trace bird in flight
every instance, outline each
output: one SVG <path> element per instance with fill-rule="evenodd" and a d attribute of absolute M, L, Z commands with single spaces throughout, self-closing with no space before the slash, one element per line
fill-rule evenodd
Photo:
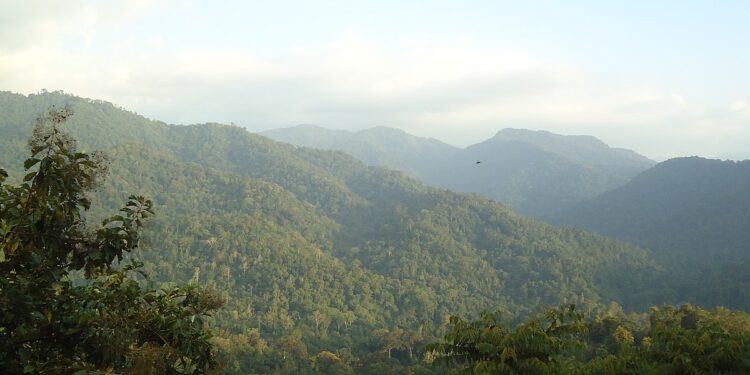
<path fill-rule="evenodd" d="M 482 162 L 480 161 L 476 161 L 475 164 L 479 164 Z"/>

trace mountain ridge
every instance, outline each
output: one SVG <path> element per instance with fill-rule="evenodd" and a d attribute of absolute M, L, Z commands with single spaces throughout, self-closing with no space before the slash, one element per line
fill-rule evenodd
<path fill-rule="evenodd" d="M 622 289 L 612 276 L 629 269 L 622 277 L 641 282 L 632 276 L 660 271 L 647 252 L 619 242 L 576 231 L 560 230 L 521 216 L 506 207 L 476 195 L 464 195 L 429 187 L 398 172 L 369 166 L 341 152 L 315 150 L 276 142 L 238 127 L 216 124 L 177 126 L 150 121 L 105 104 L 56 93 L 27 96 L 0 94 L 0 103 L 15 109 L 0 111 L 0 131 L 15 135 L 0 138 L 4 156 L 23 148 L 34 117 L 51 105 L 70 105 L 75 113 L 67 125 L 83 149 L 115 149 L 130 162 L 117 162 L 104 194 L 124 194 L 125 188 L 139 189 L 137 180 L 149 176 L 152 195 L 183 222 L 179 225 L 202 235 L 177 232 L 193 241 L 186 246 L 204 254 L 211 267 L 202 269 L 202 275 L 215 274 L 214 280 L 227 282 L 216 274 L 226 266 L 234 275 L 238 266 L 212 249 L 229 248 L 233 242 L 238 249 L 253 250 L 222 234 L 238 224 L 193 218 L 178 212 L 192 212 L 199 217 L 201 210 L 210 210 L 200 202 L 215 200 L 214 195 L 226 196 L 219 201 L 228 201 L 215 217 L 248 217 L 242 202 L 232 200 L 223 190 L 232 190 L 244 196 L 244 185 L 200 185 L 201 178 L 181 179 L 183 196 L 171 196 L 168 191 L 154 190 L 172 182 L 175 170 L 194 170 L 196 176 L 215 170 L 231 179 L 248 179 L 248 184 L 262 183 L 264 194 L 285 194 L 291 207 L 280 211 L 266 211 L 272 220 L 259 226 L 288 230 L 288 237 L 277 246 L 282 250 L 294 246 L 291 237 L 308 238 L 299 245 L 329 254 L 355 273 L 358 267 L 382 282 L 368 281 L 381 290 L 382 299 L 398 293 L 400 283 L 421 294 L 427 310 L 421 309 L 420 320 L 437 322 L 450 312 L 471 314 L 489 306 L 504 306 L 515 315 L 532 309 L 535 304 L 554 304 L 566 299 L 572 301 L 627 300 L 628 289 Z M 176 245 L 152 236 L 156 248 L 165 247 L 168 253 L 181 254 Z M 243 302 L 254 298 L 230 285 L 219 284 Z M 185 264 L 174 277 L 185 277 L 192 268 Z M 218 238 L 213 248 L 198 249 L 212 237 Z M 416 324 L 415 318 L 404 314 L 403 326 Z M 283 264 L 277 264 L 280 274 L 290 275 Z M 298 314 L 313 311 L 314 307 L 293 310 Z M 249 196 L 246 204 L 265 201 Z M 476 269 L 483 269 L 483 277 L 474 277 Z M 254 309 L 265 309 L 264 305 L 254 302 Z M 318 223 L 316 230 L 304 223 Z M 180 258 L 170 258 L 174 264 L 180 264 Z M 312 306 L 297 300 L 296 306 Z M 533 266 L 534 272 L 521 271 Z M 171 160 L 155 164 L 156 160 Z"/>
<path fill-rule="evenodd" d="M 0 165 L 16 178 L 23 176 L 22 163 L 35 118 L 51 106 L 69 105 L 74 113 L 63 128 L 77 138 L 80 150 L 104 149 L 110 156 L 110 174 L 92 198 L 91 222 L 117 207 L 129 194 L 143 194 L 153 199 L 156 216 L 149 221 L 143 234 L 146 246 L 135 255 L 156 285 L 168 287 L 176 282 L 196 282 L 216 290 L 227 303 L 210 322 L 217 334 L 216 343 L 236 359 L 231 370 L 237 373 L 267 373 L 293 362 L 308 363 L 308 353 L 333 353 L 347 359 L 362 373 L 382 373 L 382 366 L 417 364 L 412 354 L 440 335 L 450 315 L 477 316 L 481 310 L 503 309 L 508 319 L 516 322 L 553 304 L 572 303 L 586 313 L 623 308 L 629 311 L 651 305 L 686 301 L 697 284 L 683 283 L 684 289 L 673 289 L 672 275 L 650 250 L 574 228 L 557 228 L 523 216 L 489 198 L 431 187 L 400 172 L 367 165 L 342 151 L 318 150 L 277 142 L 235 126 L 212 123 L 180 126 L 149 120 L 106 103 L 55 92 L 26 96 L 0 92 Z M 525 143 L 495 140 L 503 145 L 507 156 L 523 156 L 511 149 L 533 150 L 542 165 L 573 162 Z M 747 291 L 720 284 L 722 274 L 713 274 L 716 304 Z M 455 168 L 480 170 L 495 163 L 491 157 L 476 165 L 473 153 Z M 476 146 L 495 157 L 493 144 Z M 722 269 L 740 277 L 742 269 Z M 561 182 L 554 174 L 543 183 Z M 299 367 L 283 369 L 299 374 Z M 582 181 L 591 175 L 581 172 Z"/>
<path fill-rule="evenodd" d="M 750 267 L 750 238 L 746 223 L 750 222 L 750 161 L 722 161 L 694 156 L 667 160 L 638 175 L 627 185 L 580 203 L 561 213 L 553 222 L 594 231 L 598 233 L 649 248 L 660 263 L 667 266 L 668 273 L 681 276 L 676 281 L 682 295 L 688 296 L 691 303 L 716 304 L 745 309 L 750 308 L 743 296 L 749 293 L 744 286 L 750 281 L 743 271 Z M 701 292 L 701 285 L 712 284 L 724 285 L 724 293 Z"/>
<path fill-rule="evenodd" d="M 402 171 L 430 185 L 463 192 L 479 193 L 508 205 L 522 213 L 543 219 L 572 204 L 624 184 L 637 173 L 651 166 L 654 162 L 630 150 L 611 148 L 593 136 L 565 136 L 543 131 L 533 131 L 521 129 L 504 129 L 485 141 L 462 148 L 451 146 L 435 139 L 413 136 L 400 129 L 380 127 L 356 131 L 332 130 L 312 125 L 304 126 L 272 130 L 260 133 L 274 139 L 306 147 L 344 151 L 369 165 L 380 166 Z M 552 188 L 557 182 L 561 187 Z M 508 163 L 512 158 L 516 163 Z M 552 187 L 546 191 L 542 187 Z"/>

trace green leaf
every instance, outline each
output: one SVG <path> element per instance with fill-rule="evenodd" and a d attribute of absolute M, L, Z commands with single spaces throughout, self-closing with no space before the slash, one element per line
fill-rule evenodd
<path fill-rule="evenodd" d="M 182 357 L 177 359 L 173 365 L 175 370 L 176 371 L 181 374 L 190 374 L 194 373 L 197 368 L 196 364 L 193 364 L 191 359 L 186 357 Z"/>
<path fill-rule="evenodd" d="M 479 343 L 477 346 L 477 350 L 483 353 L 490 354 L 494 354 L 498 352 L 498 348 L 494 345 L 487 343 Z"/>
<path fill-rule="evenodd" d="M 37 172 L 31 172 L 24 176 L 23 181 L 23 182 L 27 182 L 34 178 L 36 176 Z"/>
<path fill-rule="evenodd" d="M 40 162 L 40 159 L 36 158 L 28 158 L 24 163 L 24 168 L 27 169 L 28 169 Z"/>
<path fill-rule="evenodd" d="M 88 210 L 90 207 L 90 202 L 89 200 L 85 198 L 81 198 L 80 200 L 79 198 L 78 204 L 84 208 L 86 210 Z"/>

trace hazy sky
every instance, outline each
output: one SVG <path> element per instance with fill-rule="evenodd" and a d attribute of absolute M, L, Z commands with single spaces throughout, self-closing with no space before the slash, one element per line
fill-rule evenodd
<path fill-rule="evenodd" d="M 0 89 L 28 94 L 46 88 L 109 101 L 147 116 L 172 123 L 233 122 L 254 131 L 305 123 L 343 129 L 359 129 L 378 125 L 398 127 L 416 135 L 431 136 L 455 145 L 467 145 L 488 138 L 505 126 L 543 129 L 565 134 L 592 134 L 615 146 L 631 148 L 653 158 L 750 152 L 750 1 L 497 1 L 355 1 L 155 1 L 0 0 Z"/>

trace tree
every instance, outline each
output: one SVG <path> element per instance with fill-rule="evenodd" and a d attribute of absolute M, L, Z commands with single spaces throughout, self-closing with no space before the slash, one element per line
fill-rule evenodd
<path fill-rule="evenodd" d="M 387 353 L 389 359 L 391 358 L 392 350 L 401 348 L 404 344 L 402 341 L 402 337 L 404 332 L 401 328 L 397 328 L 393 330 L 383 329 L 378 329 L 373 331 L 373 335 L 377 338 L 378 344 L 382 349 L 382 351 Z"/>
<path fill-rule="evenodd" d="M 318 310 L 314 310 L 312 314 L 313 320 L 315 324 L 316 333 L 320 336 L 320 325 L 327 317 L 326 315 L 322 313 Z"/>
<path fill-rule="evenodd" d="M 457 366 L 469 372 L 480 374 L 554 374 L 569 373 L 570 365 L 568 358 L 570 350 L 580 345 L 578 340 L 585 331 L 582 314 L 578 313 L 573 305 L 547 310 L 544 320 L 533 319 L 520 325 L 513 331 L 501 325 L 500 312 L 484 312 L 479 321 L 469 322 L 457 317 L 451 317 L 451 329 L 442 342 L 431 344 L 426 348 L 436 354 L 435 363 L 444 366 Z"/>
<path fill-rule="evenodd" d="M 142 287 L 137 278 L 141 264 L 128 258 L 127 254 L 138 248 L 143 221 L 153 214 L 151 201 L 132 195 L 120 213 L 103 221 L 99 227 L 91 230 L 83 214 L 91 205 L 85 194 L 94 189 L 107 172 L 106 158 L 100 153 L 78 153 L 74 139 L 59 128 L 73 114 L 70 109 L 53 109 L 38 119 L 30 142 L 31 156 L 23 163 L 27 173 L 18 186 L 8 182 L 8 173 L 0 168 L 0 307 L 0 367 L 7 373 L 66 373 L 94 371 L 178 374 L 204 373 L 216 368 L 217 362 L 203 318 L 222 304 L 215 295 L 195 286 L 183 286 L 162 290 L 153 290 Z"/>
<path fill-rule="evenodd" d="M 544 319 L 535 318 L 521 324 L 514 329 L 507 329 L 500 320 L 498 313 L 484 313 L 480 320 L 469 322 L 452 316 L 450 330 L 441 342 L 428 345 L 433 363 L 450 369 L 476 374 L 659 374 L 750 374 L 750 332 L 747 328 L 750 315 L 721 309 L 712 312 L 689 306 L 652 308 L 649 317 L 649 327 L 633 332 L 625 327 L 629 322 L 611 316 L 610 336 L 619 347 L 610 349 L 602 345 L 602 319 L 584 321 L 582 315 L 571 306 L 549 310 Z M 592 327 L 599 331 L 592 335 L 588 335 Z"/>
<path fill-rule="evenodd" d="M 335 375 L 344 375 L 353 374 L 353 371 L 350 366 L 339 358 L 336 354 L 326 351 L 322 351 L 311 358 L 313 368 L 317 373 Z"/>

